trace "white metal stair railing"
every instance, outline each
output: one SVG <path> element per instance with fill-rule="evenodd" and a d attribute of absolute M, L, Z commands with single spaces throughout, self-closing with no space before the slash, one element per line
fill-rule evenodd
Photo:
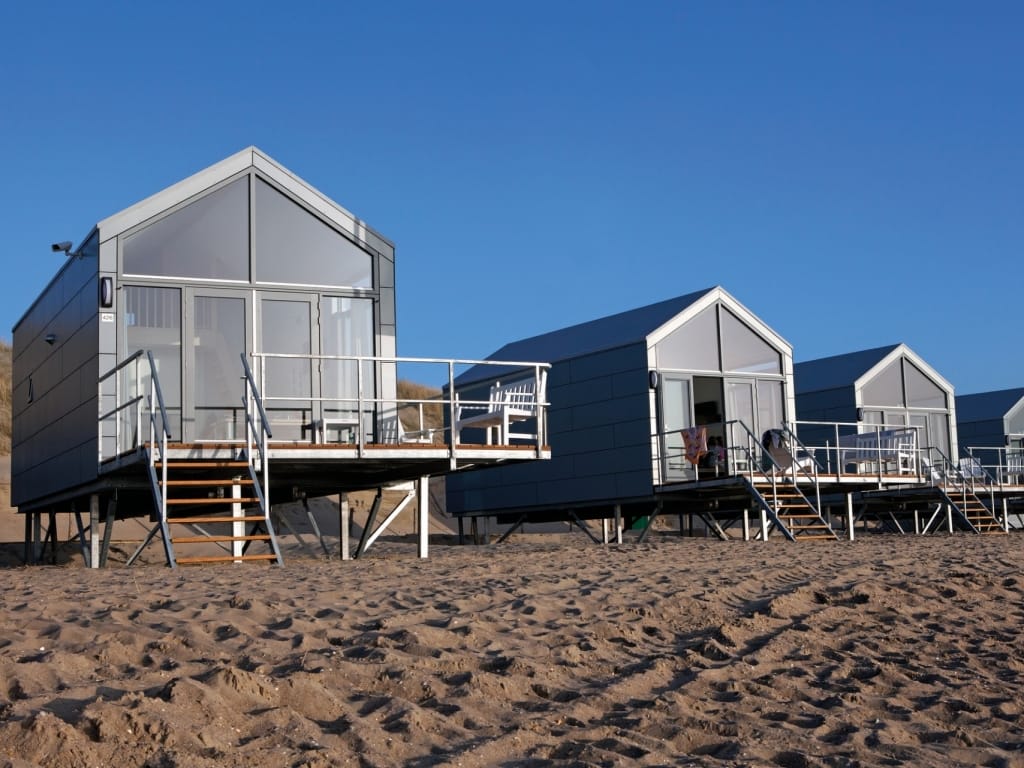
<path fill-rule="evenodd" d="M 771 453 L 742 421 L 728 422 L 741 428 L 747 439 L 747 446 L 730 446 L 745 453 L 747 469 L 742 475 L 752 497 L 756 501 L 772 524 L 789 540 L 815 539 L 838 540 L 838 536 L 820 512 L 820 485 L 814 468 L 798 467 L 795 460 L 787 467 L 782 467 Z M 818 504 L 814 504 L 798 487 L 797 478 L 812 483 Z M 762 535 L 766 539 L 769 531 L 763 526 Z"/>
<path fill-rule="evenodd" d="M 245 384 L 242 398 L 244 411 L 246 439 L 244 453 L 255 492 L 259 500 L 259 508 L 263 516 L 265 529 L 270 538 L 270 544 L 278 565 L 284 564 L 277 537 L 270 514 L 268 446 L 272 433 L 261 395 L 244 352 L 241 356 Z"/>
<path fill-rule="evenodd" d="M 932 485 L 939 493 L 951 512 L 973 533 L 1005 533 L 1005 527 L 992 511 L 995 507 L 994 489 L 991 484 L 977 481 L 975 477 L 969 477 L 940 450 L 930 447 L 928 465 L 931 473 Z M 940 503 L 923 529 L 926 534 L 937 519 L 943 505 Z M 988 490 L 991 506 L 987 505 L 976 493 L 979 484 Z"/>
<path fill-rule="evenodd" d="M 942 455 L 944 461 L 949 468 L 945 474 L 946 482 L 939 486 L 942 493 L 954 507 L 972 531 L 979 533 L 1005 533 L 1004 526 L 992 510 L 996 509 L 994 482 L 979 462 L 962 460 L 954 467 L 952 462 Z M 985 503 L 979 495 L 979 491 L 988 495 L 989 503 Z"/>
<path fill-rule="evenodd" d="M 157 522 L 152 528 L 143 542 L 126 562 L 127 567 L 131 565 L 148 545 L 156 533 L 160 532 L 168 566 L 172 568 L 177 567 L 168 525 L 167 507 L 168 497 L 167 469 L 168 443 L 171 436 L 167 411 L 160 384 L 157 368 L 151 351 L 145 352 L 149 367 L 150 392 L 145 396 L 149 414 L 149 438 L 145 448 L 147 469 L 154 500 L 157 508 Z"/>

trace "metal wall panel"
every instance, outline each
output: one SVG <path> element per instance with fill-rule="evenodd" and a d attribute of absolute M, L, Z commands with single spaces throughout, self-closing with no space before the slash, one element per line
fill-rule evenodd
<path fill-rule="evenodd" d="M 97 476 L 97 423 L 98 407 L 96 390 L 98 315 L 96 258 L 71 258 L 16 329 L 15 380 L 12 413 L 15 435 L 12 448 L 12 504 L 18 505 L 89 482 Z M 91 466 L 83 467 L 81 455 L 93 455 Z M 48 334 L 55 335 L 52 345 L 45 340 Z"/>
<path fill-rule="evenodd" d="M 552 459 L 452 475 L 447 478 L 448 503 L 451 513 L 484 512 L 528 506 L 540 509 L 585 504 L 618 498 L 617 488 L 628 488 L 631 496 L 651 494 L 653 485 L 649 435 L 650 413 L 645 343 L 628 348 L 619 348 L 553 364 L 549 377 L 548 398 L 551 404 L 547 420 Z M 622 368 L 632 364 L 628 372 Z"/>

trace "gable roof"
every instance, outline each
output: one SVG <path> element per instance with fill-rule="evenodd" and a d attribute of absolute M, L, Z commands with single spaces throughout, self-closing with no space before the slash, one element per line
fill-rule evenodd
<path fill-rule="evenodd" d="M 619 313 L 506 344 L 492 355 L 490 359 L 525 360 L 535 360 L 554 363 L 559 361 L 644 341 L 653 332 L 693 304 L 712 289 L 699 291 Z"/>
<path fill-rule="evenodd" d="M 696 314 L 718 301 L 729 307 L 742 322 L 747 323 L 788 358 L 792 355 L 791 345 L 754 315 L 719 285 L 687 294 L 506 344 L 485 359 L 492 360 L 546 362 L 551 364 L 633 344 L 653 344 L 691 319 Z M 456 382 L 461 385 L 495 378 L 506 374 L 511 368 L 488 366 L 474 366 L 456 378 Z"/>
<path fill-rule="evenodd" d="M 220 183 L 253 167 L 341 229 L 360 241 L 367 242 L 367 234 L 372 235 L 370 245 L 374 245 L 373 238 L 394 249 L 392 244 L 348 211 L 254 146 L 250 146 L 102 220 L 96 225 L 102 241 L 126 231 L 180 204 L 190 200 Z"/>
<path fill-rule="evenodd" d="M 645 341 L 650 334 L 673 319 L 716 288 L 708 288 L 685 295 L 508 343 L 484 359 L 491 360 L 526 361 L 554 363 L 594 353 Z M 509 369 L 493 366 L 474 366 L 456 378 L 456 383 L 460 385 L 494 378 L 505 374 Z"/>
<path fill-rule="evenodd" d="M 795 393 L 799 394 L 839 388 L 845 386 L 853 386 L 858 379 L 898 348 L 901 344 L 892 344 L 886 346 L 815 359 L 794 364 Z"/>
<path fill-rule="evenodd" d="M 958 421 L 964 423 L 991 420 L 1001 420 L 1024 401 L 1024 388 L 1013 388 L 1009 389 L 956 396 L 956 405 Z"/>

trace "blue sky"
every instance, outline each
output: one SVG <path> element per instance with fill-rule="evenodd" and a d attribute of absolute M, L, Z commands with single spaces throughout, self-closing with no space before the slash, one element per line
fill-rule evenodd
<path fill-rule="evenodd" d="M 83 239 L 95 222 L 253 143 L 396 243 L 400 355 L 483 357 L 509 341 L 720 284 L 792 343 L 797 361 L 904 341 L 964 393 L 1024 385 L 1020 340 L 1024 243 L 1024 5 L 1010 2 L 550 2 L 199 3 L 59 2 L 5 3 L 0 13 L 0 127 L 4 158 L 0 184 L 6 278 L 0 283 L 0 335 L 5 336 L 60 266 L 50 242 Z"/>

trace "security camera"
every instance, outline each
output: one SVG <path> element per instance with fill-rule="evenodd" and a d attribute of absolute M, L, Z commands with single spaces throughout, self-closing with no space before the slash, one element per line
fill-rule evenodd
<path fill-rule="evenodd" d="M 53 252 L 62 252 L 69 253 L 72 247 L 72 243 L 69 241 L 61 241 L 63 242 L 53 243 L 51 246 Z"/>

